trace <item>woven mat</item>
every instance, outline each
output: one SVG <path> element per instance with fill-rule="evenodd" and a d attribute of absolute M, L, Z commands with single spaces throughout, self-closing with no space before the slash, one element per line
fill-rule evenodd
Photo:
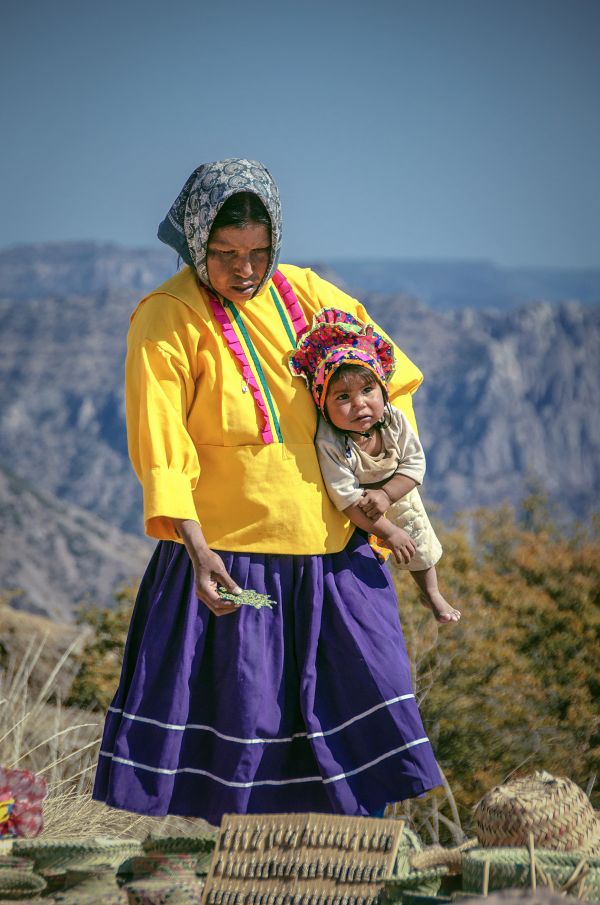
<path fill-rule="evenodd" d="M 202 905 L 342 905 L 342 900 L 349 905 L 374 905 L 385 878 L 391 875 L 404 827 L 404 821 L 317 814 L 277 814 L 273 815 L 224 815 L 202 899 Z"/>

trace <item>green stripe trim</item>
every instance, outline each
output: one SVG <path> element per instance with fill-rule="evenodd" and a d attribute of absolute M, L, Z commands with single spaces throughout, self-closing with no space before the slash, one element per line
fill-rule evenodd
<path fill-rule="evenodd" d="M 229 301 L 225 301 L 225 307 L 227 307 L 232 311 L 236 325 L 237 325 L 245 341 L 251 356 L 267 402 L 272 418 L 272 423 L 276 434 L 280 443 L 283 443 L 283 439 L 270 391 L 256 351 L 244 324 L 234 304 Z"/>
<path fill-rule="evenodd" d="M 280 300 L 273 286 L 270 287 L 270 292 L 282 322 L 292 345 L 292 349 L 296 347 L 297 340 L 287 319 L 285 316 Z"/>

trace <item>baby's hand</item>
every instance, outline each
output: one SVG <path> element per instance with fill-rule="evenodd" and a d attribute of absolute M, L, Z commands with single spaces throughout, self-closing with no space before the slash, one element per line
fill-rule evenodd
<path fill-rule="evenodd" d="M 385 539 L 378 539 L 381 545 L 391 550 L 395 560 L 399 564 L 403 564 L 407 565 L 415 554 L 416 550 L 414 543 L 408 534 L 402 529 L 394 526 Z"/>
<path fill-rule="evenodd" d="M 376 489 L 374 490 L 365 490 L 357 505 L 363 511 L 366 516 L 374 521 L 386 512 L 390 508 L 391 502 L 386 492 L 382 489 Z"/>

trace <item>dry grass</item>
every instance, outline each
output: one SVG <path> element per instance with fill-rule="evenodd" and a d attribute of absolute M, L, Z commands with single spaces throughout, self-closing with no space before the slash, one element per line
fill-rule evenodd
<path fill-rule="evenodd" d="M 426 845 L 447 844 L 448 839 L 456 846 L 466 841 L 468 837 L 463 828 L 454 796 L 446 778 L 440 768 L 444 785 L 443 790 L 439 789 L 433 791 L 421 799 L 413 799 L 403 802 L 403 811 L 411 827 Z"/>
<path fill-rule="evenodd" d="M 47 636 L 33 635 L 18 656 L 11 656 L 5 668 L 0 670 L 0 765 L 12 769 L 27 769 L 44 776 L 48 783 L 49 791 L 44 807 L 44 837 L 90 837 L 100 835 L 112 835 L 142 839 L 149 833 L 188 835 L 206 829 L 207 824 L 201 820 L 172 817 L 162 818 L 145 817 L 114 809 L 92 800 L 91 792 L 104 718 L 98 713 L 63 707 L 56 695 L 56 690 L 74 652 L 79 649 L 81 638 L 77 636 L 60 655 L 44 682 L 39 681 L 39 666 L 41 658 L 47 655 Z"/>

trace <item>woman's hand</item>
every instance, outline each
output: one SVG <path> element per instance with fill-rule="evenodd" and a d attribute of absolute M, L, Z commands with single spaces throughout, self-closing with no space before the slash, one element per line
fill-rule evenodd
<path fill-rule="evenodd" d="M 390 498 L 384 489 L 374 489 L 372 490 L 365 490 L 357 504 L 360 509 L 366 516 L 374 521 L 384 514 L 390 508 L 391 504 Z"/>
<path fill-rule="evenodd" d="M 407 565 L 415 554 L 416 550 L 414 543 L 408 534 L 402 529 L 392 524 L 391 530 L 386 531 L 386 537 L 377 537 L 380 545 L 391 550 L 395 560 L 399 564 L 403 564 Z"/>
<path fill-rule="evenodd" d="M 227 572 L 220 556 L 209 548 L 204 537 L 199 523 L 192 520 L 185 520 L 173 519 L 173 525 L 183 541 L 190 556 L 195 574 L 195 588 L 198 597 L 216 616 L 220 616 L 237 612 L 239 608 L 233 603 L 221 598 L 217 592 L 217 587 L 222 587 L 234 594 L 241 594 L 242 590 Z"/>

